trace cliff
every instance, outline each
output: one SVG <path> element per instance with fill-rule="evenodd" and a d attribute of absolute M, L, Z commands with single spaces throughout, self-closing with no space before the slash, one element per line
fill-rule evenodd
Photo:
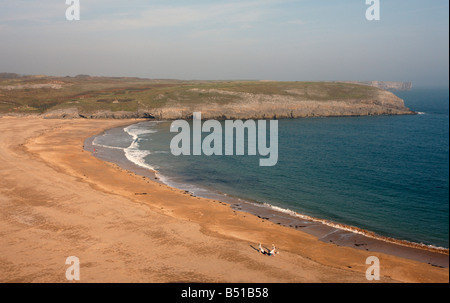
<path fill-rule="evenodd" d="M 162 119 L 174 119 L 190 117 L 194 111 L 202 112 L 202 116 L 206 119 L 218 118 L 229 119 L 257 119 L 280 118 L 320 117 L 335 116 L 346 116 L 391 115 L 412 114 L 412 112 L 404 106 L 404 102 L 390 92 L 379 90 L 374 97 L 364 100 L 357 99 L 335 100 L 331 99 L 323 100 L 312 100 L 304 99 L 299 96 L 264 95 L 260 94 L 239 93 L 223 91 L 219 92 L 221 94 L 231 94 L 239 96 L 241 102 L 230 103 L 225 105 L 220 105 L 216 103 L 204 103 L 196 105 L 184 106 L 175 102 L 170 103 L 162 108 L 151 112 L 156 117 Z"/>
<path fill-rule="evenodd" d="M 73 78 L 31 78 L 26 81 L 10 80 L 0 84 L 0 113 L 17 115 L 30 114 L 39 115 L 45 118 L 85 118 L 89 119 L 108 118 L 120 119 L 125 118 L 140 118 L 171 119 L 190 118 L 193 112 L 201 112 L 204 119 L 260 119 L 341 116 L 392 115 L 415 114 L 406 107 L 403 101 L 392 93 L 378 88 L 351 83 L 311 82 L 238 81 L 193 81 L 155 80 L 131 78 L 99 78 L 86 76 Z"/>

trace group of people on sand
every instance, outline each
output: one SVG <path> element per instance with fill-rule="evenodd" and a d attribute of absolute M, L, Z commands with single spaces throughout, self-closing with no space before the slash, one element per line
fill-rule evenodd
<path fill-rule="evenodd" d="M 262 246 L 260 242 L 259 245 L 259 250 L 260 254 L 271 256 L 276 256 L 274 255 L 279 253 L 276 249 L 274 244 L 272 244 L 272 248 L 271 250 L 267 249 L 267 252 Z"/>

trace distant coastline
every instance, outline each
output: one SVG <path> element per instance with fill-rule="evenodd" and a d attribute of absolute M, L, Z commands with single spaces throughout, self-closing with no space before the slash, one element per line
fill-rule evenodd
<path fill-rule="evenodd" d="M 0 115 L 11 116 L 36 116 L 48 119 L 122 119 L 139 118 L 163 120 L 189 119 L 194 111 L 201 111 L 204 119 L 270 119 L 343 116 L 398 115 L 417 114 L 406 107 L 403 101 L 387 89 L 393 88 L 402 89 L 410 88 L 412 84 L 397 82 L 291 82 L 269 81 L 191 81 L 130 78 L 92 77 L 85 75 L 73 77 L 25 76 L 4 72 L 0 77 Z"/>
<path fill-rule="evenodd" d="M 357 84 L 366 85 L 379 88 L 384 90 L 395 91 L 406 91 L 410 90 L 414 87 L 413 86 L 412 82 L 402 82 L 382 81 L 341 81 L 344 83 L 352 83 Z"/>

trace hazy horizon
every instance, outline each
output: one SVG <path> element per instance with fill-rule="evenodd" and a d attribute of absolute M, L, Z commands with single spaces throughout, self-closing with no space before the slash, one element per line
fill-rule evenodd
<path fill-rule="evenodd" d="M 449 86 L 449 2 L 443 0 L 381 1 L 381 21 L 368 21 L 365 17 L 367 6 L 364 0 L 351 0 L 341 4 L 331 0 L 313 1 L 274 0 L 214 1 L 150 1 L 98 0 L 94 3 L 81 0 L 81 21 L 67 21 L 65 0 L 54 1 L 44 0 L 34 4 L 21 0 L 11 2 L 0 0 L 0 37 L 2 41 L 0 71 L 31 75 L 74 76 L 80 74 L 113 77 L 130 77 L 189 80 L 265 80 L 288 81 L 365 81 L 371 80 L 413 82 L 414 86 Z"/>

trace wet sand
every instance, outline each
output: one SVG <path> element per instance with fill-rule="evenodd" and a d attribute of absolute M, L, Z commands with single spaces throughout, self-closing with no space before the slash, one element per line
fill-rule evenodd
<path fill-rule="evenodd" d="M 133 120 L 47 120 L 36 118 L 0 118 L 0 234 L 0 282 L 65 282 L 65 260 L 69 255 L 81 258 L 81 282 L 365 282 L 366 260 L 370 255 L 380 258 L 382 282 L 448 282 L 449 271 L 426 263 L 378 252 L 342 246 L 332 242 L 320 241 L 317 236 L 239 211 L 220 201 L 192 196 L 188 193 L 156 182 L 151 176 L 145 177 L 121 168 L 115 164 L 99 160 L 83 149 L 84 140 L 107 129 L 137 122 Z M 259 242 L 268 248 L 274 242 L 281 253 L 275 257 L 262 256 L 256 250 Z"/>

